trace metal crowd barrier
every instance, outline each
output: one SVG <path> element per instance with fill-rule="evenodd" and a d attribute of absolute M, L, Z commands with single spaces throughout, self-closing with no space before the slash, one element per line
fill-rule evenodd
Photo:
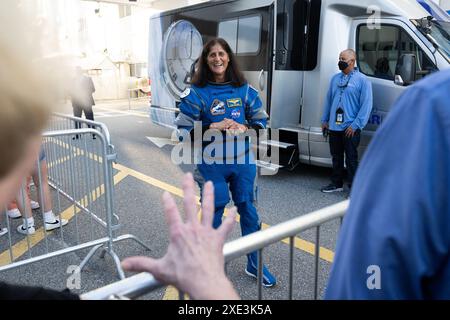
<path fill-rule="evenodd" d="M 117 236 L 120 226 L 120 219 L 114 212 L 113 194 L 114 194 L 113 166 L 116 156 L 107 127 L 101 123 L 59 114 L 55 114 L 52 118 L 47 131 L 43 133 L 43 140 L 42 147 L 45 151 L 46 161 L 37 161 L 38 182 L 34 181 L 39 187 L 41 215 L 34 214 L 36 232 L 32 234 L 20 235 L 16 230 L 16 223 L 11 221 L 5 211 L 5 221 L 9 230 L 7 243 L 9 255 L 9 262 L 5 262 L 5 257 L 0 257 L 0 272 L 69 253 L 84 249 L 92 248 L 79 265 L 80 272 L 97 250 L 102 249 L 102 256 L 107 253 L 113 258 L 119 277 L 124 280 L 125 276 L 120 264 L 120 260 L 114 250 L 114 243 L 125 240 L 131 239 L 150 250 L 148 246 L 131 234 Z M 65 219 L 69 221 L 67 225 L 50 231 L 46 230 L 42 214 L 52 208 L 58 220 Z M 53 188 L 51 204 L 51 208 L 42 209 L 45 204 L 45 189 L 49 185 Z M 22 206 L 29 206 L 29 200 L 25 201 L 25 192 L 22 192 Z M 3 240 L 0 244 L 1 252 L 5 252 Z M 25 242 L 26 251 L 23 244 L 18 248 L 17 243 Z"/>
<path fill-rule="evenodd" d="M 108 154 L 114 154 L 114 147 L 111 143 L 111 138 L 107 126 L 103 123 L 67 115 L 59 113 L 54 113 L 47 127 L 47 131 L 56 131 L 76 129 L 91 128 L 101 132 L 104 136 L 106 141 L 107 147 L 112 149 Z"/>
<path fill-rule="evenodd" d="M 320 228 L 323 224 L 339 218 L 341 223 L 349 204 L 349 199 L 336 204 L 310 213 L 302 216 L 254 233 L 230 242 L 226 243 L 223 250 L 226 263 L 256 250 L 258 250 L 258 254 L 262 257 L 263 249 L 268 246 L 281 241 L 286 238 L 290 238 L 289 263 L 289 287 L 288 298 L 292 300 L 293 296 L 294 242 L 295 237 L 301 232 L 314 228 L 316 228 L 315 256 L 314 291 L 314 299 L 318 299 L 318 291 L 320 235 Z M 92 300 L 123 299 L 132 299 L 137 298 L 161 287 L 166 286 L 159 282 L 149 273 L 144 272 L 81 295 L 81 299 Z M 263 259 L 258 259 L 258 277 L 257 281 L 258 289 L 258 299 L 262 300 L 262 279 L 261 275 L 262 269 Z M 183 299 L 184 294 L 180 292 L 180 299 Z"/>

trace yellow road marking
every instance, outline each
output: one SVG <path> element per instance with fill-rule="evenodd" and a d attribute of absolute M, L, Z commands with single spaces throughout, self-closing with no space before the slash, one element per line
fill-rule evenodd
<path fill-rule="evenodd" d="M 57 145 L 66 149 L 73 149 L 73 155 L 71 156 L 83 156 L 85 152 L 85 151 L 75 146 L 67 144 L 59 139 L 55 138 L 51 138 L 47 139 L 47 142 L 51 142 Z M 88 152 L 87 155 L 89 159 L 102 163 L 104 159 L 96 154 Z"/>
<path fill-rule="evenodd" d="M 167 286 L 166 291 L 162 299 L 163 300 L 179 300 L 179 293 L 178 289 L 173 286 Z M 185 300 L 189 300 L 191 298 L 186 294 L 184 294 L 184 298 Z"/>
<path fill-rule="evenodd" d="M 53 168 L 51 167 L 59 165 L 69 160 L 70 158 L 71 157 L 67 156 L 65 157 L 64 157 L 53 162 L 47 162 L 47 165 L 48 169 Z M 76 156 L 75 154 L 74 156 Z"/>
<path fill-rule="evenodd" d="M 294 247 L 310 254 L 314 256 L 315 254 L 315 244 L 306 240 L 302 239 L 298 237 L 294 237 Z M 319 247 L 319 257 L 324 260 L 331 263 L 333 262 L 334 254 L 334 252 L 324 247 Z M 264 223 L 263 222 L 261 227 L 263 230 L 269 228 L 270 226 Z M 289 245 L 291 241 L 287 238 L 282 240 L 282 242 Z"/>
<path fill-rule="evenodd" d="M 43 227 L 40 227 L 36 232 L 28 237 L 31 246 L 28 246 L 27 236 L 12 246 L 12 252 L 14 260 L 20 257 L 25 254 L 28 250 L 32 248 L 40 242 L 45 238 L 45 232 Z M 69 220 L 73 218 L 75 214 L 80 212 L 79 208 L 73 205 L 69 207 L 61 213 L 61 218 Z M 10 251 L 6 250 L 0 254 L 0 267 L 5 265 L 11 263 L 10 256 Z M 104 186 L 102 185 L 91 192 L 92 202 L 93 202 L 99 197 L 103 195 L 104 191 Z M 125 172 L 120 172 L 114 176 L 114 184 L 116 185 L 126 177 L 128 176 Z M 85 201 L 87 204 L 87 195 L 80 201 Z M 47 234 L 50 234 L 54 231 L 48 231 Z"/>
<path fill-rule="evenodd" d="M 182 189 L 176 187 L 161 181 L 129 168 L 119 164 L 114 164 L 114 168 L 118 170 L 126 173 L 142 181 L 173 194 L 180 197 L 183 197 L 183 193 Z M 196 197 L 197 201 L 199 201 L 200 197 Z"/>
<path fill-rule="evenodd" d="M 178 290 L 173 286 L 168 286 L 166 289 L 165 293 L 162 299 L 163 300 L 178 300 L 179 294 Z"/>

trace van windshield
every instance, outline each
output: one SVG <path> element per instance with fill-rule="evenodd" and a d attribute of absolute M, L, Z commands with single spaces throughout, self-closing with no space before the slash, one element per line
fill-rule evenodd
<path fill-rule="evenodd" d="M 450 63 L 450 22 L 439 21 L 435 20 L 431 20 L 424 18 L 416 21 L 418 28 L 426 37 L 436 45 L 439 50 Z"/>

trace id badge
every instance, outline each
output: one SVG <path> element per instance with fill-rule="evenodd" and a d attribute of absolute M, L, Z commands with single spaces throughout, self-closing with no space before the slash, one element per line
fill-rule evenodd
<path fill-rule="evenodd" d="M 344 121 L 344 112 L 342 108 L 340 106 L 336 111 L 336 119 L 335 123 L 338 124 L 338 125 L 343 123 Z"/>

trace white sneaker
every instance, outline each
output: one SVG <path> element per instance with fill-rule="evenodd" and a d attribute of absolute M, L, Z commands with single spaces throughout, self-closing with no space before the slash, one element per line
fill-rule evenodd
<path fill-rule="evenodd" d="M 16 209 L 7 210 L 7 213 L 10 218 L 15 219 L 20 218 L 22 216 L 20 211 L 18 210 L 20 209 L 14 208 Z"/>
<path fill-rule="evenodd" d="M 30 200 L 31 209 L 33 210 L 38 209 L 40 208 L 40 204 L 36 201 L 32 200 Z"/>
<path fill-rule="evenodd" d="M 45 227 L 46 231 L 50 231 L 54 229 L 59 228 L 59 227 L 67 225 L 68 221 L 65 219 L 61 219 L 61 222 L 57 219 L 56 218 L 54 222 L 45 222 Z"/>
<path fill-rule="evenodd" d="M 17 227 L 17 231 L 22 234 L 29 235 L 34 234 L 35 232 L 35 227 L 33 226 L 28 226 L 28 228 L 27 228 L 22 224 Z"/>
<path fill-rule="evenodd" d="M 8 229 L 6 228 L 0 228 L 0 236 L 2 236 L 6 234 L 7 232 L 8 234 Z"/>

